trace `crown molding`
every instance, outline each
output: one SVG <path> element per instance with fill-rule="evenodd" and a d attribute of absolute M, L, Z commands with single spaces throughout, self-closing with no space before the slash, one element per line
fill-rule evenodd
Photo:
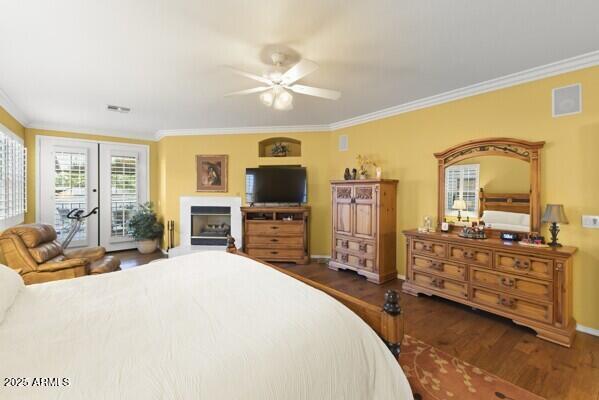
<path fill-rule="evenodd" d="M 217 135 L 242 134 L 269 133 L 321 132 L 328 132 L 331 130 L 329 124 L 323 124 L 321 125 L 302 125 L 280 126 L 237 127 L 229 128 L 186 129 L 170 130 L 161 130 L 156 133 L 155 140 L 159 140 L 165 137 L 174 136 L 194 136 Z"/>
<path fill-rule="evenodd" d="M 70 125 L 42 122 L 35 121 L 25 126 L 29 129 L 31 129 L 64 132 L 78 134 L 91 135 L 95 135 L 128 139 L 150 141 L 155 141 L 154 137 L 150 132 L 146 133 L 140 132 L 126 132 L 117 130 L 103 129 L 96 129 L 84 127 L 78 127 Z"/>
<path fill-rule="evenodd" d="M 0 106 L 3 108 L 15 119 L 24 127 L 30 122 L 26 115 L 8 96 L 1 88 L 0 90 Z"/>
<path fill-rule="evenodd" d="M 330 124 L 329 128 L 333 131 L 417 110 L 465 98 L 538 80 L 573 71 L 599 65 L 599 51 L 592 52 L 514 73 L 435 95 L 399 105 L 387 108 Z"/>

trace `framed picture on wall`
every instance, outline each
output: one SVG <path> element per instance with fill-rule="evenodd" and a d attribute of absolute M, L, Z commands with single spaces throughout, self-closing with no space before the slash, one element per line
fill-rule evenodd
<path fill-rule="evenodd" d="M 228 155 L 196 155 L 197 187 L 196 192 L 228 192 Z"/>

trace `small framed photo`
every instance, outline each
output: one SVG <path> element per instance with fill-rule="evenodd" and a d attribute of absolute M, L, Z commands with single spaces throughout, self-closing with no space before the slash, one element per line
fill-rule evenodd
<path fill-rule="evenodd" d="M 228 192 L 228 155 L 196 155 L 197 185 L 196 192 Z"/>

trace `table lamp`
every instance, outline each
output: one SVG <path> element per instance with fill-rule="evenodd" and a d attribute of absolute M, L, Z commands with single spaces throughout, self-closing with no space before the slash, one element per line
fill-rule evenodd
<path fill-rule="evenodd" d="M 550 223 L 551 225 L 549 229 L 551 234 L 551 242 L 548 244 L 553 247 L 561 247 L 562 245 L 557 242 L 557 237 L 560 230 L 558 224 L 567 224 L 569 223 L 564 211 L 563 204 L 547 204 L 545 211 L 542 218 L 542 222 Z"/>
<path fill-rule="evenodd" d="M 455 199 L 451 209 L 458 210 L 458 214 L 457 218 L 458 222 L 461 221 L 461 211 L 467 209 L 467 206 L 465 200 L 461 199 Z"/>

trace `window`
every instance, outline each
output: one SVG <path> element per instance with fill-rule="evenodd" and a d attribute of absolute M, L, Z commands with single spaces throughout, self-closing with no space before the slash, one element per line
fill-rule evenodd
<path fill-rule="evenodd" d="M 0 124 L 0 228 L 2 230 L 23 222 L 25 212 L 27 206 L 26 199 L 27 195 L 26 190 L 26 150 L 24 146 L 23 139 L 14 134 L 4 126 Z"/>
<path fill-rule="evenodd" d="M 59 240 L 64 240 L 71 230 L 73 220 L 66 218 L 67 214 L 72 210 L 77 208 L 86 210 L 87 202 L 87 156 L 86 152 L 72 151 L 54 151 L 54 165 L 55 169 L 54 180 L 54 195 L 56 208 L 54 224 Z M 84 220 L 79 231 L 74 235 L 73 241 L 86 240 L 87 224 Z"/>
<path fill-rule="evenodd" d="M 111 158 L 111 212 L 112 216 L 111 229 L 111 237 L 127 238 L 129 234 L 128 223 L 138 204 L 137 181 L 137 158 L 132 156 L 113 156 Z"/>
<path fill-rule="evenodd" d="M 459 210 L 453 210 L 452 206 L 454 201 L 458 199 L 463 199 L 466 203 L 466 210 L 461 211 L 462 216 L 478 217 L 479 201 L 478 197 L 479 187 L 479 174 L 480 168 L 479 164 L 452 165 L 446 169 L 445 180 L 445 191 L 446 195 L 445 200 L 445 215 L 457 215 Z"/>

